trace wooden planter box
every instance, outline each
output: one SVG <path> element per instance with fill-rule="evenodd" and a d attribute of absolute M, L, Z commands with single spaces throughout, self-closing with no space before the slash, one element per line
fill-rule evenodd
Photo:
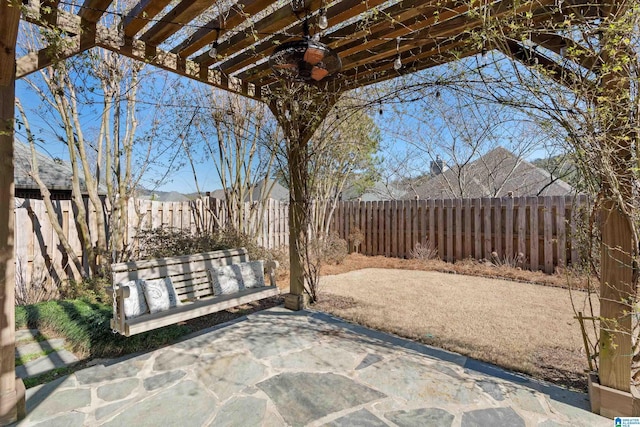
<path fill-rule="evenodd" d="M 588 381 L 588 388 L 591 407 L 592 412 L 608 418 L 621 417 L 635 417 L 640 416 L 640 396 L 635 396 L 631 393 L 618 390 L 605 386 L 599 384 L 597 373 L 594 372 L 589 374 Z"/>

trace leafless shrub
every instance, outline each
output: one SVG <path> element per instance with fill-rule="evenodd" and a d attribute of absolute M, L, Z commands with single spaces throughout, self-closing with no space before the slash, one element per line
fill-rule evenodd
<path fill-rule="evenodd" d="M 348 236 L 348 240 L 350 247 L 351 252 L 359 253 L 359 249 L 361 244 L 365 241 L 365 236 L 363 232 L 357 226 L 350 231 L 350 233 Z"/>
<path fill-rule="evenodd" d="M 27 276 L 27 264 L 22 257 L 18 257 L 16 261 L 16 277 L 15 300 L 15 305 L 26 305 L 54 299 L 59 296 L 58 287 L 53 284 L 42 265 L 34 264 L 30 279 Z"/>
<path fill-rule="evenodd" d="M 427 261 L 440 258 L 438 256 L 438 252 L 433 243 L 426 239 L 424 243 L 417 242 L 413 250 L 412 249 L 409 253 L 410 258 L 419 260 L 423 261 Z"/>
<path fill-rule="evenodd" d="M 501 258 L 495 250 L 491 254 L 491 262 L 494 266 L 499 267 L 521 268 L 524 266 L 525 256 L 522 252 L 517 254 L 509 255 L 503 255 Z"/>
<path fill-rule="evenodd" d="M 340 238 L 337 233 L 331 233 L 327 236 L 314 239 L 311 245 L 313 254 L 316 259 L 315 262 L 320 262 L 320 264 L 332 264 L 334 265 L 341 264 L 348 255 L 347 244 L 346 240 Z"/>

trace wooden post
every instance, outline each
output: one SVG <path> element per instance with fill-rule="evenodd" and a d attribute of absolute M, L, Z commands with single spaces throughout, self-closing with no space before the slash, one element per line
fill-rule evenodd
<path fill-rule="evenodd" d="M 305 308 L 305 269 L 304 264 L 305 242 L 309 240 L 304 236 L 311 231 L 307 227 L 311 213 L 307 179 L 309 154 L 308 142 L 338 99 L 338 95 L 314 91 L 312 87 L 293 84 L 285 89 L 278 99 L 273 99 L 269 107 L 283 129 L 287 145 L 287 153 L 290 184 L 289 223 L 290 285 L 290 294 L 285 297 L 285 307 L 292 310 L 300 310 Z"/>
<path fill-rule="evenodd" d="M 624 18 L 625 9 L 630 6 L 625 2 L 612 2 L 608 8 L 603 7 L 604 17 L 601 34 L 603 69 L 600 86 L 597 92 L 597 117 L 601 128 L 606 130 L 600 141 L 603 162 L 602 185 L 603 200 L 600 211 L 601 233 L 600 339 L 599 385 L 609 388 L 601 390 L 599 413 L 606 416 L 640 416 L 640 405 L 631 392 L 631 367 L 633 355 L 632 340 L 632 316 L 636 294 L 634 274 L 633 257 L 637 252 L 637 243 L 633 240 L 632 213 L 635 206 L 626 206 L 627 200 L 631 204 L 636 204 L 633 186 L 633 172 L 629 169 L 633 162 L 633 145 L 637 143 L 637 131 L 630 119 L 630 112 L 635 110 L 635 100 L 631 93 L 631 71 L 627 64 L 636 62 L 637 58 L 633 47 L 629 46 Z M 616 402 L 626 401 L 625 409 L 616 403 L 606 401 L 612 390 L 620 395 Z"/>
<path fill-rule="evenodd" d="M 25 416 L 24 385 L 15 376 L 15 280 L 14 229 L 14 174 L 13 155 L 15 88 L 15 49 L 20 13 L 19 2 L 11 2 L 7 0 L 0 0 L 0 204 L 0 424 L 5 425 Z"/>

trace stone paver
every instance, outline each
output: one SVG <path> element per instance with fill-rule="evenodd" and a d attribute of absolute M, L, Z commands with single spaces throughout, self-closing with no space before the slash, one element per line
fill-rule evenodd
<path fill-rule="evenodd" d="M 38 341 L 43 338 L 38 330 L 32 329 L 21 329 L 16 332 L 16 346 L 15 351 L 16 363 L 19 357 L 28 362 L 16 366 L 16 376 L 25 379 L 43 374 L 57 368 L 60 368 L 77 363 L 79 359 L 72 353 L 65 349 L 65 340 L 61 338 L 54 338 L 47 340 Z"/>
<path fill-rule="evenodd" d="M 22 357 L 28 355 L 40 353 L 45 352 L 51 350 L 55 350 L 62 349 L 65 344 L 65 340 L 61 338 L 52 339 L 38 342 L 31 342 L 24 344 L 16 346 L 15 353 L 17 357 Z"/>
<path fill-rule="evenodd" d="M 462 417 L 461 427 L 477 427 L 498 426 L 521 427 L 525 427 L 525 420 L 511 408 L 489 408 L 487 409 L 481 409 L 465 412 Z"/>
<path fill-rule="evenodd" d="M 312 421 L 323 418 L 332 413 L 336 412 L 386 397 L 384 394 L 356 382 L 349 378 L 331 373 L 312 373 L 300 372 L 298 373 L 282 373 L 263 382 L 258 385 L 276 405 L 278 409 L 288 423 L 292 425 L 305 425 Z"/>
<path fill-rule="evenodd" d="M 326 424 L 327 427 L 351 427 L 356 426 L 379 427 L 387 427 L 386 423 L 378 418 L 366 409 L 362 409 L 346 415 Z"/>
<path fill-rule="evenodd" d="M 21 426 L 206 426 L 254 426 L 277 427 L 289 425 L 331 426 L 382 425 L 415 426 L 576 426 L 612 426 L 612 421 L 590 413 L 585 395 L 538 382 L 480 362 L 353 325 L 320 313 L 288 311 L 282 308 L 274 308 L 210 330 L 178 343 L 135 357 L 91 367 L 45 385 L 27 390 L 27 418 L 17 424 Z"/>
<path fill-rule="evenodd" d="M 451 426 L 455 417 L 454 415 L 442 409 L 436 408 L 420 408 L 420 409 L 392 412 L 385 414 L 385 418 L 386 418 L 401 427 L 409 427 L 432 426 L 447 427 Z"/>

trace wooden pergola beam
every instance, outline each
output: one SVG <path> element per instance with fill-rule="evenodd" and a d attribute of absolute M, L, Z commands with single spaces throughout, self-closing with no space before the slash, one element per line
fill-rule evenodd
<path fill-rule="evenodd" d="M 546 34 L 537 34 L 535 33 L 530 36 L 533 42 L 561 56 L 566 53 L 567 50 L 573 49 L 576 53 L 571 55 L 571 59 L 586 70 L 598 73 L 602 65 L 602 60 L 599 56 L 587 53 L 588 49 L 582 46 L 581 46 L 571 39 L 554 34 L 544 33 Z"/>
<path fill-rule="evenodd" d="M 29 4 L 22 7 L 23 19 L 27 22 L 44 28 L 57 29 L 69 36 L 74 36 L 82 33 L 82 19 L 78 16 L 58 9 L 55 14 L 56 18 L 54 23 L 49 19 L 51 15 L 42 15 L 42 9 L 40 0 L 30 0 Z"/>
<path fill-rule="evenodd" d="M 161 43 L 169 37 L 183 28 L 183 25 L 187 24 L 212 5 L 211 0 L 183 0 L 157 22 L 152 27 L 139 37 L 140 40 L 153 45 L 157 45 Z"/>
<path fill-rule="evenodd" d="M 78 36 L 70 37 L 64 48 L 57 53 L 56 57 L 52 57 L 45 48 L 21 57 L 18 63 L 18 76 L 23 77 L 48 66 L 58 60 L 62 60 L 97 46 L 152 65 L 182 76 L 190 78 L 209 85 L 255 99 L 261 100 L 258 86 L 241 80 L 235 77 L 228 77 L 224 73 L 201 66 L 193 61 L 185 59 L 173 53 L 164 51 L 141 41 L 128 39 L 122 40 L 117 32 L 100 25 L 87 29 L 81 30 L 80 18 L 67 12 L 58 11 L 58 20 L 69 32 L 82 34 Z M 29 15 L 30 21 L 38 25 L 46 25 L 43 21 L 38 18 L 39 8 L 32 8 Z"/>
<path fill-rule="evenodd" d="M 172 1 L 170 0 L 142 0 L 136 4 L 136 6 L 123 18 L 123 29 L 126 36 L 132 38 L 141 30 L 159 13 Z"/>
<path fill-rule="evenodd" d="M 113 1 L 114 0 L 85 0 L 81 8 L 79 15 L 81 19 L 88 22 L 95 23 L 102 17 Z"/>
<path fill-rule="evenodd" d="M 224 55 L 232 50 L 237 52 L 249 47 L 257 41 L 265 38 L 272 34 L 278 32 L 299 20 L 292 12 L 291 5 L 288 3 L 257 22 L 254 23 L 244 30 L 237 33 L 220 44 L 218 48 L 219 55 Z M 205 66 L 208 66 L 216 62 L 206 52 L 196 57 L 195 61 Z M 324 4 L 323 0 L 309 0 L 307 3 L 307 10 L 312 13 L 318 10 Z"/>
<path fill-rule="evenodd" d="M 201 48 L 211 43 L 227 29 L 232 29 L 244 23 L 248 17 L 259 13 L 276 2 L 273 0 L 263 0 L 259 1 L 251 0 L 240 0 L 226 13 L 221 15 L 217 15 L 201 28 L 196 31 L 181 43 L 170 51 L 183 57 L 187 57 L 198 51 Z"/>
<path fill-rule="evenodd" d="M 182 58 L 178 55 L 162 50 L 138 40 L 127 40 L 127 44 L 122 46 L 117 34 L 103 27 L 99 27 L 96 36 L 96 46 L 121 54 L 125 56 L 157 67 L 171 72 L 215 87 L 261 101 L 260 91 L 258 86 L 245 82 L 240 79 L 228 76 L 216 70 L 212 70 L 193 61 Z"/>
<path fill-rule="evenodd" d="M 224 60 L 219 66 L 229 72 L 234 72 L 251 64 L 256 62 L 256 59 L 268 58 L 279 44 L 299 38 L 286 35 L 276 35 L 272 38 L 261 42 L 251 48 L 251 52 L 244 52 Z M 326 12 L 328 21 L 330 26 L 357 16 L 365 11 L 367 7 L 376 7 L 384 3 L 384 0 L 371 0 L 366 3 L 360 2 L 353 4 L 353 2 L 344 2 L 335 4 L 328 8 Z M 302 35 L 303 28 L 301 24 L 295 24 L 287 32 Z M 326 39 L 341 38 L 339 34 L 342 30 L 330 32 L 325 35 Z M 260 71 L 265 69 L 265 65 L 256 67 L 256 71 L 251 75 L 256 75 Z M 332 48 L 337 47 L 337 42 L 333 42 L 328 45 Z M 363 26 L 367 24 L 359 21 L 359 24 Z M 348 27 L 355 26 L 355 22 Z"/>
<path fill-rule="evenodd" d="M 54 57 L 54 52 L 50 46 L 43 48 L 36 52 L 29 53 L 16 60 L 16 79 L 22 78 L 32 73 L 47 67 L 58 61 L 69 58 L 85 51 L 95 46 L 95 34 L 91 33 L 83 32 L 82 35 L 73 36 L 66 39 L 63 48 L 56 50 Z"/>
<path fill-rule="evenodd" d="M 547 75 L 563 86 L 570 88 L 574 88 L 581 87 L 584 93 L 594 94 L 596 89 L 595 83 L 579 75 L 571 69 L 548 58 L 533 48 L 528 48 L 510 39 L 505 45 L 498 46 L 498 49 L 502 51 L 505 55 L 527 66 L 538 66 L 547 71 Z"/>

